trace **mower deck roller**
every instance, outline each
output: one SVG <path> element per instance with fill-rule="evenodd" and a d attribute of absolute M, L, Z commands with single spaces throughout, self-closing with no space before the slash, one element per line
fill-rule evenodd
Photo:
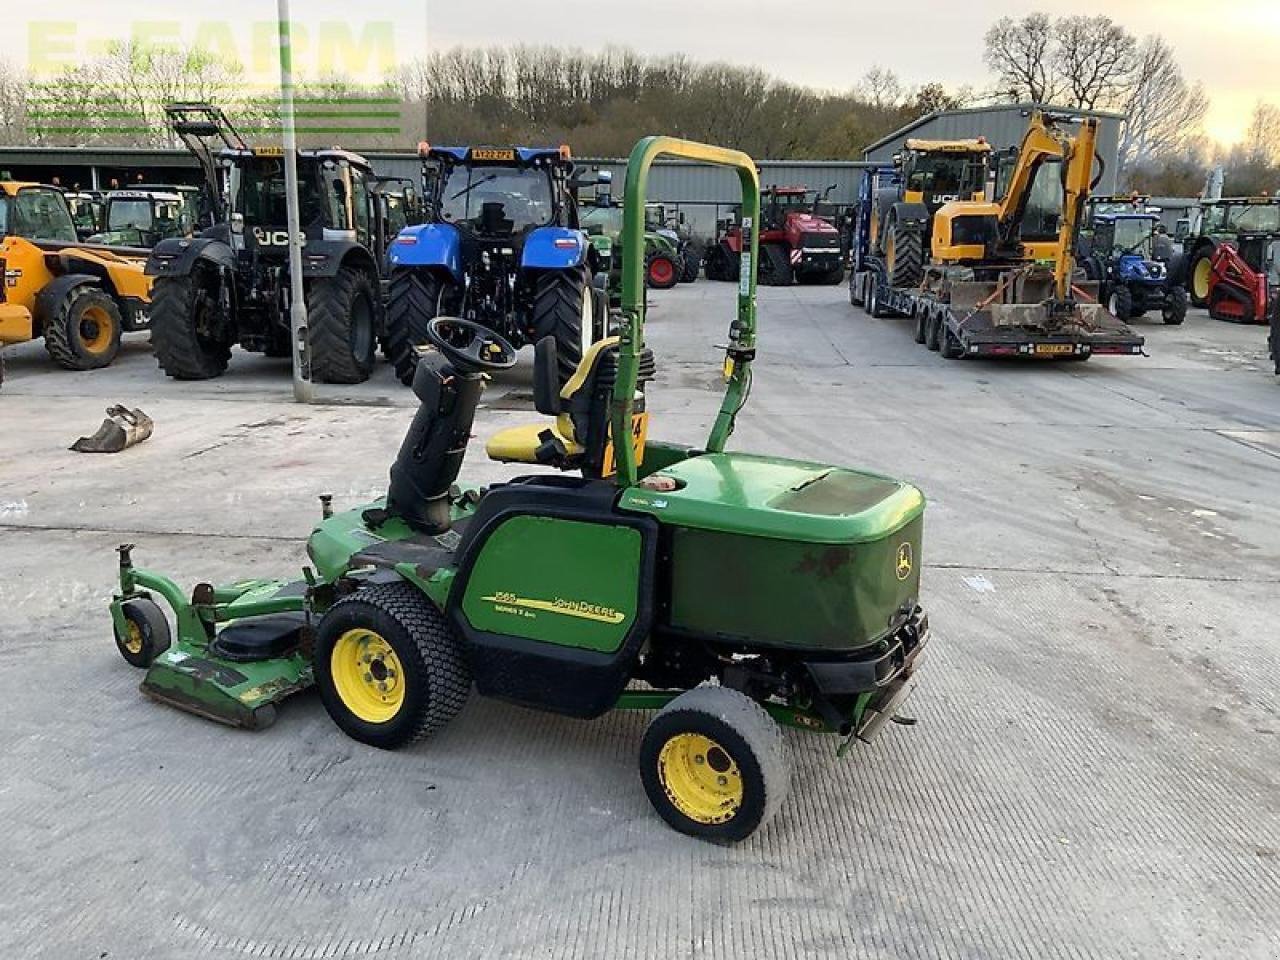
<path fill-rule="evenodd" d="M 591 344 L 563 384 L 555 337 L 545 337 L 535 349 L 535 405 L 544 421 L 501 431 L 488 442 L 490 457 L 544 469 L 478 490 L 455 487 L 485 373 L 512 365 L 516 346 L 476 321 L 436 316 L 425 327 L 433 347 L 419 361 L 413 386 L 421 404 L 395 464 L 388 498 L 332 515 L 327 501 L 306 547 L 311 563 L 300 582 L 251 581 L 226 587 L 198 586 L 188 601 L 167 578 L 134 568 L 129 548 L 121 550 L 121 589 L 112 605 L 118 647 L 129 662 L 149 669 L 143 688 L 170 703 L 231 723 L 263 727 L 281 699 L 315 681 L 331 719 L 354 740 L 389 749 L 423 738 L 450 721 L 472 692 L 586 720 L 616 708 L 657 710 L 639 746 L 640 779 L 658 815 L 678 831 L 714 841 L 741 841 L 781 808 L 789 785 L 787 746 L 778 724 L 843 736 L 845 745 L 877 733 L 906 697 L 929 634 L 919 599 L 924 497 L 912 485 L 862 470 L 726 450 L 747 395 L 756 349 L 755 288 L 759 194 L 754 163 L 739 152 L 659 137 L 640 141 L 629 162 L 623 235 L 622 323 L 617 335 Z M 742 276 L 724 358 L 725 394 L 706 443 L 695 448 L 649 438 L 646 394 L 657 365 L 644 343 L 644 201 L 648 169 L 660 154 L 728 166 L 738 173 L 743 196 Z M 172 606 L 178 625 L 173 645 L 151 592 Z"/>

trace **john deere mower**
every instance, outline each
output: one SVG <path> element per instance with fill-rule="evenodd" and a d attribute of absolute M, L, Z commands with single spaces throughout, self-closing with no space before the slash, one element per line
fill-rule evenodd
<path fill-rule="evenodd" d="M 188 597 L 173 580 L 134 566 L 131 545 L 120 546 L 120 590 L 110 605 L 116 643 L 125 660 L 147 670 L 141 689 L 157 699 L 231 725 L 266 727 L 283 698 L 314 683 L 332 720 L 354 740 L 389 750 L 423 738 L 450 722 L 472 692 L 586 720 L 616 709 L 656 710 L 638 746 L 641 782 L 655 810 L 676 830 L 709 840 L 741 841 L 777 811 L 788 789 L 788 759 L 780 725 L 838 735 L 846 745 L 873 737 L 907 697 L 928 636 L 928 620 L 919 603 L 923 497 L 912 485 L 861 470 L 725 450 L 749 391 L 756 352 L 755 279 L 759 193 L 755 164 L 741 152 L 655 136 L 636 145 L 627 172 L 623 306 L 620 333 L 591 344 L 564 386 L 558 386 L 556 338 L 548 333 L 535 347 L 535 406 L 549 419 L 495 434 L 486 451 L 497 460 L 551 468 L 478 490 L 455 487 L 486 373 L 513 366 L 516 346 L 476 321 L 434 316 L 412 386 L 421 403 L 395 461 L 386 498 L 334 514 L 327 503 L 306 547 L 311 562 L 298 579 L 244 580 L 223 587 L 200 583 Z M 660 154 L 732 167 L 742 183 L 744 220 L 743 275 L 724 359 L 725 395 L 705 446 L 693 447 L 649 438 L 645 388 L 655 377 L 655 359 L 644 343 L 643 215 L 647 174 Z M 173 609 L 175 634 L 155 597 Z"/>

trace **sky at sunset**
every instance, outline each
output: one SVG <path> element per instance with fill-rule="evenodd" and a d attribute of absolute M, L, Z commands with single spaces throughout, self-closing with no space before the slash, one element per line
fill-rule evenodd
<path fill-rule="evenodd" d="M 997 17 L 1032 12 L 1106 14 L 1139 35 L 1157 31 L 1173 44 L 1188 80 L 1203 82 L 1212 102 L 1205 132 L 1225 144 L 1240 139 L 1258 98 L 1280 104 L 1280 1 L 1244 0 L 1214 5 L 1201 0 L 1164 0 L 1153 4 L 1099 0 L 1022 3 L 1005 0 L 963 5 L 949 0 L 915 0 L 910 6 L 912 28 L 903 30 L 879 3 L 877 13 L 868 14 L 871 4 L 854 0 L 802 0 L 781 6 L 771 0 L 649 0 L 637 3 L 561 1 L 554 16 L 548 16 L 546 5 L 526 0 L 474 0 L 470 3 L 370 0 L 359 6 L 336 0 L 293 0 L 295 19 L 348 23 L 358 30 L 372 26 L 368 45 L 354 56 L 375 70 L 383 48 L 369 53 L 381 38 L 392 38 L 396 60 L 411 60 L 427 49 L 463 44 L 552 44 L 594 50 L 613 44 L 652 54 L 683 52 L 700 59 L 757 65 L 782 78 L 821 88 L 848 89 L 874 64 L 890 68 L 910 85 L 936 81 L 953 88 L 966 83 L 981 88 L 990 78 L 981 60 L 983 32 Z M 191 37 L 196 30 L 241 29 L 248 21 L 273 19 L 276 5 L 268 0 L 189 0 L 158 19 L 154 3 L 137 0 L 64 0 L 56 9 L 63 26 L 52 30 L 54 53 L 63 58 L 106 37 L 121 35 L 125 24 L 141 23 L 158 36 Z M 0 56 L 23 65 L 31 54 L 29 22 L 54 18 L 28 7 L 8 16 L 8 27 L 0 36 Z"/>

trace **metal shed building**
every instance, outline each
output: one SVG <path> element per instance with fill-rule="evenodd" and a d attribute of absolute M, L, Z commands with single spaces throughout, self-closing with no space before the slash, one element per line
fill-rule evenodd
<path fill-rule="evenodd" d="M 1117 181 L 1120 128 L 1125 118 L 1123 114 L 1100 111 L 1088 111 L 1030 103 L 1018 103 L 978 107 L 932 113 L 918 119 L 867 147 L 864 153 L 864 160 L 886 163 L 902 148 L 908 138 L 949 139 L 984 136 L 997 150 L 1019 145 L 1027 127 L 1027 113 L 1036 108 L 1095 117 L 1099 119 L 1098 152 L 1104 163 L 1103 177 L 1096 190 L 1102 193 L 1115 193 Z"/>

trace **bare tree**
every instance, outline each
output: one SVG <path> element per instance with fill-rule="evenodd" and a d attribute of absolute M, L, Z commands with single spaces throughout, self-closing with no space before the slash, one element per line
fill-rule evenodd
<path fill-rule="evenodd" d="M 14 69 L 5 61 L 0 61 L 0 142 L 15 144 L 23 142 L 26 131 L 27 92 L 28 85 L 24 77 Z"/>
<path fill-rule="evenodd" d="M 1053 22 L 1044 13 L 1032 13 L 1018 20 L 1008 17 L 999 18 L 984 35 L 984 61 L 997 75 L 1001 93 L 1008 99 L 1050 103 L 1057 95 L 1058 89 L 1053 50 Z"/>
<path fill-rule="evenodd" d="M 1188 85 L 1169 45 L 1163 38 L 1153 35 L 1143 40 L 1137 49 L 1128 92 L 1120 105 L 1127 118 L 1122 127 L 1119 148 L 1121 168 L 1125 170 L 1154 159 L 1167 159 L 1186 153 L 1188 147 L 1200 135 L 1204 117 L 1208 108 L 1208 99 L 1200 85 Z"/>
<path fill-rule="evenodd" d="M 891 70 L 875 65 L 865 74 L 860 82 L 858 90 L 870 103 L 875 109 L 895 109 L 902 103 L 906 92 L 897 75 Z"/>
<path fill-rule="evenodd" d="M 1054 25 L 1055 41 L 1054 62 L 1071 106 L 1087 109 L 1096 109 L 1118 103 L 1130 85 L 1135 66 L 1137 42 L 1125 29 L 1105 16 L 1072 16 L 1061 18 Z"/>
<path fill-rule="evenodd" d="M 1245 140 L 1246 154 L 1250 162 L 1260 165 L 1275 166 L 1280 165 L 1280 107 L 1260 100 L 1255 106 Z"/>

